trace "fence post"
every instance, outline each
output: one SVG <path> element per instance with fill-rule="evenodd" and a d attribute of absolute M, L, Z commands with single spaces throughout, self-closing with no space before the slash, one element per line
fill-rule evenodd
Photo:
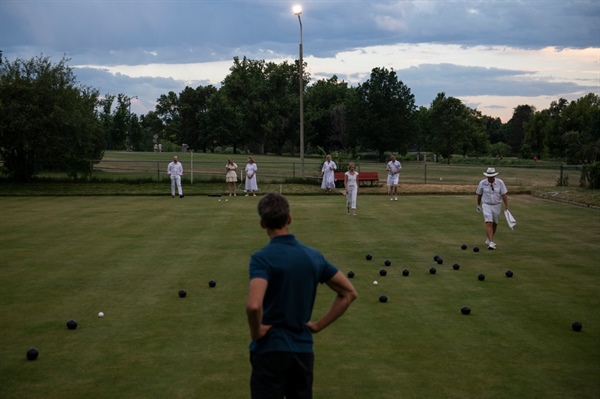
<path fill-rule="evenodd" d="M 424 167 L 424 184 L 427 184 L 427 165 L 425 162 Z"/>
<path fill-rule="evenodd" d="M 563 187 L 563 180 L 564 182 L 563 178 L 564 164 L 561 164 L 560 167 L 560 177 L 559 186 Z"/>
<path fill-rule="evenodd" d="M 159 169 L 160 165 L 160 161 L 157 161 L 157 182 L 160 182 L 160 173 Z"/>
<path fill-rule="evenodd" d="M 190 151 L 191 161 L 191 184 L 193 184 L 193 150 Z"/>
<path fill-rule="evenodd" d="M 293 167 L 293 173 L 292 180 L 295 184 L 295 163 L 294 161 L 292 165 Z"/>

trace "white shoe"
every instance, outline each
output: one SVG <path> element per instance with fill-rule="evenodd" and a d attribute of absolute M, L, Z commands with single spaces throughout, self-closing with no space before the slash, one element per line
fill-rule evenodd
<path fill-rule="evenodd" d="M 496 244 L 494 242 L 490 241 L 489 240 L 488 246 L 488 250 L 495 250 L 496 248 Z"/>
<path fill-rule="evenodd" d="M 397 201 L 397 196 L 396 197 L 395 195 L 394 200 Z"/>
<path fill-rule="evenodd" d="M 486 239 L 485 242 L 486 245 L 489 245 L 490 241 L 489 239 Z"/>
<path fill-rule="evenodd" d="M 250 196 L 247 194 L 245 194 L 245 196 Z"/>
<path fill-rule="evenodd" d="M 390 201 L 393 201 L 393 197 L 390 197 Z"/>

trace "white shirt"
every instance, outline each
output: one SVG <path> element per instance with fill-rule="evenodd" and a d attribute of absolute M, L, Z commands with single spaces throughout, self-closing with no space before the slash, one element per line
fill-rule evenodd
<path fill-rule="evenodd" d="M 390 160 L 387 165 L 387 167 L 389 175 L 392 175 L 396 174 L 402 169 L 401 164 L 398 160 L 394 161 L 394 162 Z"/>
<path fill-rule="evenodd" d="M 350 187 L 357 187 L 357 182 L 358 172 L 353 173 L 355 174 L 350 174 L 350 172 L 348 171 L 344 173 L 347 177 L 347 186 Z"/>
<path fill-rule="evenodd" d="M 183 168 L 181 162 L 170 162 L 168 166 L 167 171 L 170 176 L 181 176 L 183 173 Z"/>
<path fill-rule="evenodd" d="M 490 183 L 487 178 L 480 181 L 476 191 L 476 195 L 482 195 L 482 203 L 490 205 L 497 205 L 502 203 L 502 195 L 507 194 L 507 189 L 504 183 L 501 179 L 495 178 L 494 182 Z"/>

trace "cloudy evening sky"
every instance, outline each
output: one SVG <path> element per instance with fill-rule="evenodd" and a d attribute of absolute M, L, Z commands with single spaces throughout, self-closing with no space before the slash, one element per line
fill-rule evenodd
<path fill-rule="evenodd" d="M 517 0 L 439 1 L 314 0 L 310 1 L 250 0 L 36 0 L 0 0 L 0 47 L 4 57 L 11 61 L 18 57 L 26 59 L 42 54 L 57 62 L 66 55 L 80 83 L 98 89 L 101 94 L 123 94 L 132 97 L 132 111 L 142 114 L 154 109 L 157 97 L 170 91 L 180 93 L 185 86 L 218 85 L 228 73 L 234 56 L 280 63 L 298 58 L 301 25 L 291 9 L 296 3 L 302 6 L 303 45 L 305 62 L 312 81 L 336 76 L 354 86 L 366 80 L 375 66 L 393 69 L 415 96 L 417 105 L 429 106 L 437 93 L 443 92 L 488 115 L 509 120 L 516 105 L 530 104 L 541 110 L 560 98 L 575 100 L 590 92 L 600 94 L 600 0 Z"/>

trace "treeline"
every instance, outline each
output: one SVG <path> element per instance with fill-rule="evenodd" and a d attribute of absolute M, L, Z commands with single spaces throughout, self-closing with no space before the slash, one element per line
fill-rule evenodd
<path fill-rule="evenodd" d="M 140 116 L 131 112 L 131 98 L 123 94 L 101 96 L 96 89 L 81 86 L 64 58 L 55 65 L 46 57 L 40 56 L 30 60 L 1 61 L 0 70 L 0 156 L 4 172 L 22 181 L 31 179 L 50 159 L 52 167 L 69 171 L 73 177 L 86 176 L 93 166 L 88 160 L 101 159 L 105 149 L 115 150 L 152 151 L 155 144 L 160 143 L 164 150 L 173 150 L 186 144 L 190 150 L 207 152 L 225 148 L 256 153 L 298 154 L 300 141 L 299 88 L 299 65 L 236 58 L 220 88 L 211 85 L 185 88 L 180 94 L 172 92 L 161 95 L 154 110 Z M 600 153 L 600 98 L 594 92 L 571 102 L 563 99 L 553 102 L 548 109 L 539 111 L 529 105 L 518 105 L 507 124 L 467 106 L 458 99 L 440 92 L 428 107 L 416 107 L 414 96 L 393 69 L 374 68 L 366 82 L 353 87 L 335 77 L 310 83 L 310 75 L 304 74 L 304 141 L 306 154 L 339 150 L 351 157 L 361 151 L 373 151 L 382 161 L 387 150 L 404 154 L 410 149 L 436 153 L 449 163 L 453 154 L 558 158 L 573 164 L 589 164 L 597 161 Z"/>

